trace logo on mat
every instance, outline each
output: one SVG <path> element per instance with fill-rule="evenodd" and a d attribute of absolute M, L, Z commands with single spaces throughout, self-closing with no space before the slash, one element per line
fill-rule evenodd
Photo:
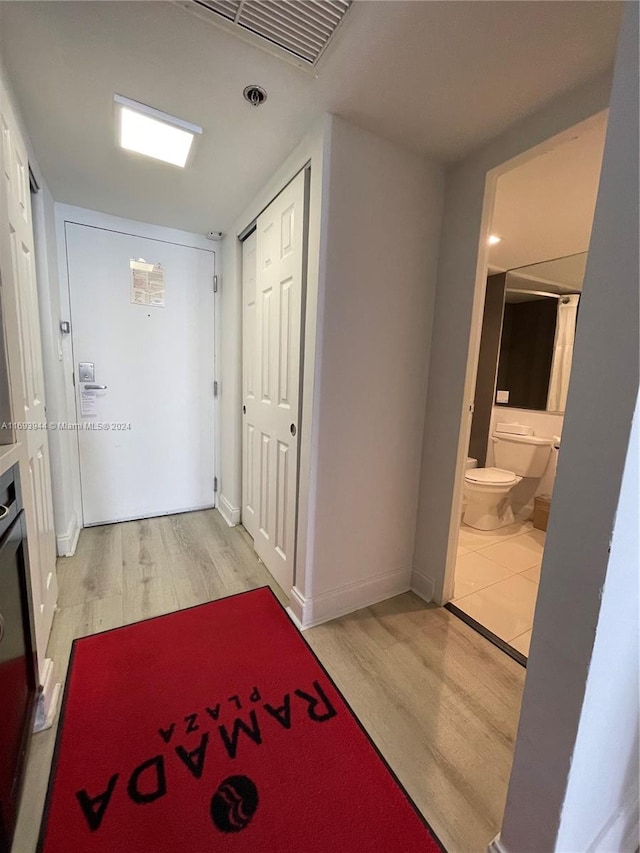
<path fill-rule="evenodd" d="M 319 681 L 315 680 L 307 690 L 299 688 L 270 696 L 269 702 L 257 686 L 242 696 L 236 694 L 186 714 L 167 720 L 151 734 L 162 739 L 164 749 L 135 767 L 113 772 L 108 779 L 103 777 L 76 791 L 75 796 L 90 832 L 99 831 L 108 814 L 123 804 L 125 792 L 131 804 L 144 807 L 161 802 L 171 793 L 170 784 L 177 784 L 180 777 L 185 784 L 190 778 L 167 772 L 167 764 L 176 763 L 184 767 L 194 781 L 208 778 L 205 773 L 212 759 L 207 757 L 215 750 L 218 754 L 216 758 L 233 762 L 251 750 L 264 747 L 277 731 L 283 730 L 291 732 L 299 727 L 323 724 L 335 718 L 339 714 Z M 213 823 L 223 833 L 237 833 L 249 825 L 257 809 L 259 800 L 257 787 L 251 779 L 242 775 L 233 775 L 224 779 L 211 798 L 209 812 Z M 211 788 L 206 784 L 204 796 L 204 813 Z M 199 736 L 198 743 L 191 738 Z"/>
<path fill-rule="evenodd" d="M 253 781 L 244 775 L 236 775 L 225 778 L 212 797 L 210 809 L 212 821 L 219 830 L 225 833 L 232 833 L 239 832 L 248 826 L 256 811 L 259 803 L 258 791 Z"/>

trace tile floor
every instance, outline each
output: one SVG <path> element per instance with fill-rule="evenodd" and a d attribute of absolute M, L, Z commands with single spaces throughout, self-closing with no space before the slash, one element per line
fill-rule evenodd
<path fill-rule="evenodd" d="M 478 531 L 462 523 L 458 543 L 453 604 L 526 656 L 528 655 L 545 538 L 545 532 L 533 528 L 532 523 L 518 521 L 513 525 L 491 532 Z"/>

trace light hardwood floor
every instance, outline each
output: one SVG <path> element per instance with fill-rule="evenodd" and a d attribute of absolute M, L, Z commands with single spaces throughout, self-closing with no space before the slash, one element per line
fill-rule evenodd
<path fill-rule="evenodd" d="M 482 851 L 499 830 L 512 758 L 525 670 L 447 611 L 427 604 L 408 593 L 305 632 L 308 640 L 366 728 L 448 850 L 457 853 Z M 242 527 L 229 529 L 217 511 L 213 510 L 87 529 L 81 533 L 76 556 L 58 560 L 59 603 L 49 647 L 60 681 L 65 678 L 71 645 L 74 638 L 267 584 L 285 604 L 286 597 L 254 554 L 250 539 Z M 13 853 L 34 853 L 55 738 L 55 728 L 33 737 Z"/>

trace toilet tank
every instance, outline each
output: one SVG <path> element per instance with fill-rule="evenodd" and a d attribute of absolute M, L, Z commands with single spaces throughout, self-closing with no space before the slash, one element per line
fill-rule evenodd
<path fill-rule="evenodd" d="M 495 467 L 510 471 L 520 476 L 537 478 L 543 475 L 549 459 L 553 438 L 533 436 L 533 428 L 519 424 L 498 423 L 493 434 Z"/>

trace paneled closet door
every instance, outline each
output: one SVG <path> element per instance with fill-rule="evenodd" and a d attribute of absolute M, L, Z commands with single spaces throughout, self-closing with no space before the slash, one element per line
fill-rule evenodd
<path fill-rule="evenodd" d="M 243 298 L 246 335 L 244 343 L 243 457 L 244 467 L 243 522 L 253 537 L 255 550 L 284 591 L 288 593 L 293 585 L 297 493 L 302 289 L 303 285 L 305 174 L 301 172 L 258 218 L 255 236 L 256 268 L 254 285 L 247 275 Z M 245 252 L 250 257 L 250 245 Z"/>

